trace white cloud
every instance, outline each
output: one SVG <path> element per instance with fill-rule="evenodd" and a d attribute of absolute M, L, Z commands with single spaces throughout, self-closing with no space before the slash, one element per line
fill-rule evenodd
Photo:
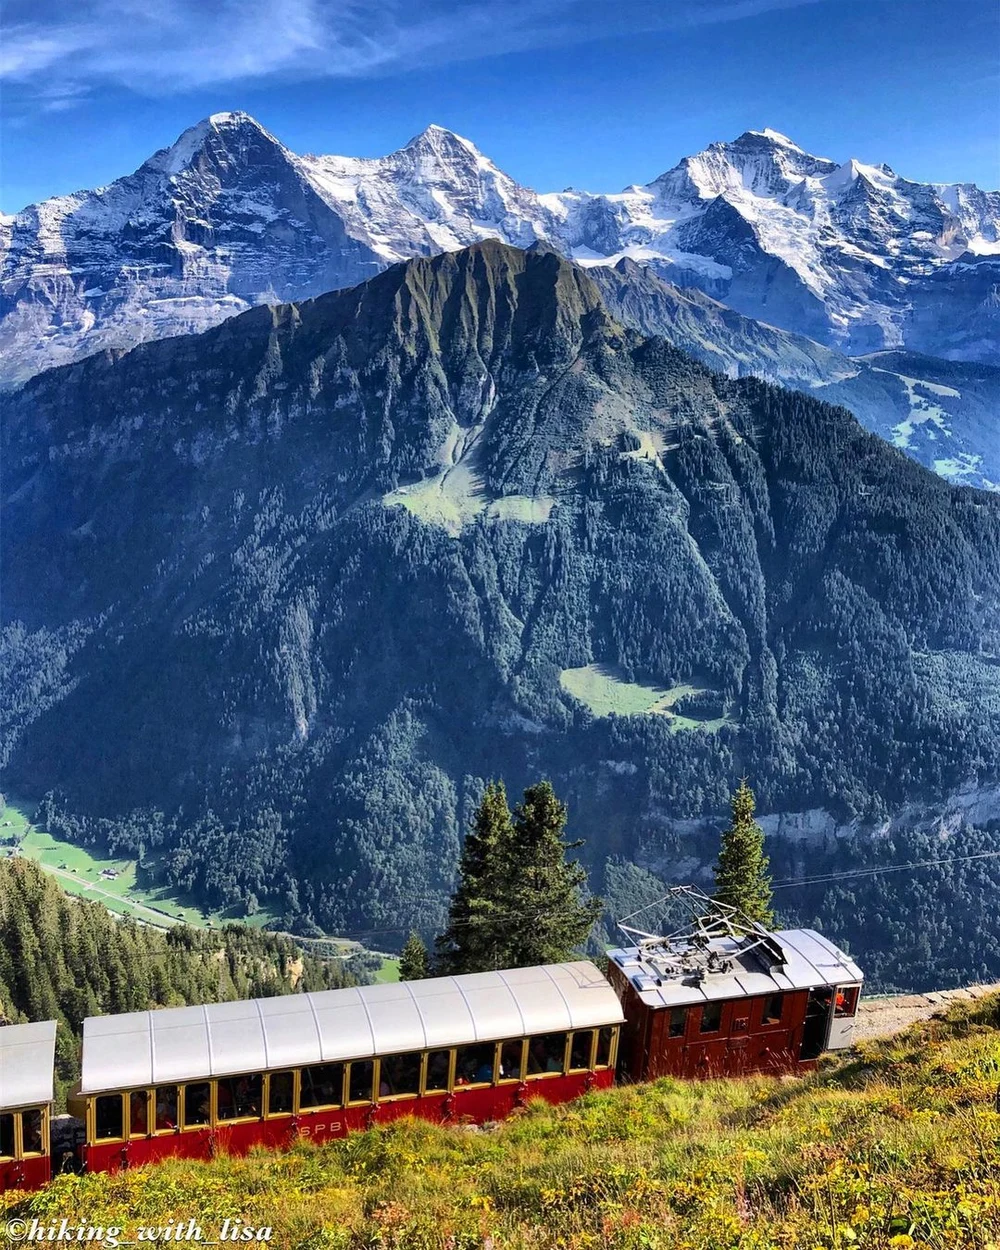
<path fill-rule="evenodd" d="M 68 101 L 82 89 L 108 81 L 145 93 L 164 94 L 211 85 L 292 74 L 309 78 L 369 76 L 424 65 L 477 58 L 521 49 L 750 17 L 768 10 L 823 2 L 818 0 L 463 0 L 194 0 L 44 0 L 12 0 L 0 56 L 0 77 L 35 87 L 55 76 L 63 86 L 57 98 Z"/>

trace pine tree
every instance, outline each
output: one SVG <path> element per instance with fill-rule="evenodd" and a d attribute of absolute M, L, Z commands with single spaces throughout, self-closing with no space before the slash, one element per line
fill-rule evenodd
<path fill-rule="evenodd" d="M 775 919 L 771 909 L 772 885 L 768 872 L 769 860 L 763 853 L 764 832 L 754 818 L 756 796 L 744 777 L 731 799 L 731 820 L 729 828 L 723 833 L 718 862 L 715 867 L 715 900 L 737 908 L 748 917 L 764 925 L 771 925 Z"/>
<path fill-rule="evenodd" d="M 401 953 L 399 968 L 400 981 L 410 981 L 424 979 L 430 977 L 429 958 L 427 947 L 418 933 L 412 931 Z"/>
<path fill-rule="evenodd" d="M 448 925 L 444 934 L 437 939 L 438 967 L 443 974 L 500 969 L 511 965 L 505 961 L 510 926 L 505 911 L 506 884 L 511 865 L 510 859 L 514 835 L 512 820 L 503 783 L 498 781 L 488 784 L 474 817 L 473 827 L 465 839 L 459 866 L 459 880 L 450 904 Z"/>
<path fill-rule="evenodd" d="M 464 846 L 459 869 L 459 884 L 452 899 L 447 930 L 437 943 L 439 970 L 444 973 L 462 973 L 557 962 L 567 959 L 585 940 L 603 905 L 599 899 L 585 897 L 586 872 L 577 861 L 566 862 L 566 852 L 582 844 L 565 842 L 566 809 L 546 780 L 527 789 L 513 819 L 502 782 L 491 783 L 487 788 Z"/>
<path fill-rule="evenodd" d="M 581 846 L 581 842 L 566 842 L 564 836 L 568 811 L 546 780 L 527 789 L 515 814 L 507 905 L 513 917 L 507 928 L 509 966 L 528 966 L 567 960 L 584 941 L 602 909 L 601 899 L 585 897 L 586 871 L 576 860 L 567 862 L 566 852 Z"/>

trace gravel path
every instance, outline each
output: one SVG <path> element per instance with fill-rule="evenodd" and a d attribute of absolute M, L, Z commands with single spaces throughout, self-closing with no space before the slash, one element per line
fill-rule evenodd
<path fill-rule="evenodd" d="M 853 1035 L 853 1041 L 861 1041 L 871 1037 L 886 1036 L 899 1032 L 915 1022 L 927 1019 L 944 1010 L 953 1002 L 974 1000 L 989 994 L 1000 992 L 1000 982 L 988 985 L 974 985 L 967 988 L 940 991 L 918 995 L 904 995 L 878 998 L 862 999 L 859 1005 L 857 1025 Z"/>

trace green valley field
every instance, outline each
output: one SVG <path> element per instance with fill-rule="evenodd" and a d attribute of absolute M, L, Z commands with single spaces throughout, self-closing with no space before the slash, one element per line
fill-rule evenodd
<path fill-rule="evenodd" d="M 801 1250 L 909 1250 L 912 1246 L 994 1248 L 1000 1238 L 1000 1118 L 995 1103 L 1000 1071 L 1000 997 L 961 1007 L 888 1040 L 871 1041 L 806 1077 L 695 1083 L 668 1080 L 589 1096 L 558 1110 L 539 1102 L 495 1131 L 475 1132 L 408 1121 L 319 1147 L 299 1145 L 291 1152 L 136 1170 L 117 1176 L 64 1177 L 40 1196 L 0 1198 L 0 1218 L 81 1219 L 134 1232 L 138 1225 L 193 1218 L 209 1238 L 227 1217 L 274 1229 L 271 1244 L 286 1250 L 426 1248 L 514 1250 L 601 1247 L 657 1250 Z"/>
<path fill-rule="evenodd" d="M 262 910 L 251 917 L 207 911 L 178 898 L 167 888 L 154 886 L 144 888 L 137 885 L 138 865 L 135 859 L 105 858 L 94 851 L 58 838 L 33 824 L 35 804 L 25 800 L 9 798 L 0 818 L 0 857 L 17 854 L 33 860 L 54 877 L 67 893 L 97 901 L 116 914 L 130 915 L 140 922 L 164 928 L 180 923 L 201 927 L 213 927 L 235 920 L 257 927 L 266 927 L 273 918 Z"/>
<path fill-rule="evenodd" d="M 138 884 L 139 865 L 136 859 L 105 857 L 93 850 L 57 837 L 33 823 L 36 804 L 28 800 L 9 797 L 0 814 L 0 859 L 21 856 L 37 863 L 66 893 L 100 903 L 113 914 L 130 917 L 143 924 L 165 929 L 180 923 L 199 928 L 218 928 L 228 923 L 238 922 L 254 928 L 275 928 L 274 917 L 263 908 L 250 917 L 231 909 L 226 913 L 200 908 L 193 900 L 181 898 L 167 886 Z M 378 981 L 398 981 L 398 959 L 386 956 L 373 978 Z M 329 938 L 323 941 L 343 954 L 355 953 L 363 949 L 352 941 Z"/>

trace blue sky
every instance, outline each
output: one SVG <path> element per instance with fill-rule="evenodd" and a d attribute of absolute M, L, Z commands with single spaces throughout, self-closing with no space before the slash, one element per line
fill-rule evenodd
<path fill-rule="evenodd" d="M 990 189 L 1000 187 L 1000 7 L 995 0 L 490 0 L 40 0 L 8 0 L 0 62 L 3 84 L 1 208 L 9 213 L 39 198 L 109 181 L 131 170 L 202 116 L 226 109 L 248 110 L 293 150 L 376 155 L 395 149 L 432 121 L 463 133 L 517 179 L 542 191 L 572 186 L 608 191 L 652 178 L 709 142 L 770 125 L 819 155 L 888 163 L 904 176 L 927 181 L 974 181 Z"/>

